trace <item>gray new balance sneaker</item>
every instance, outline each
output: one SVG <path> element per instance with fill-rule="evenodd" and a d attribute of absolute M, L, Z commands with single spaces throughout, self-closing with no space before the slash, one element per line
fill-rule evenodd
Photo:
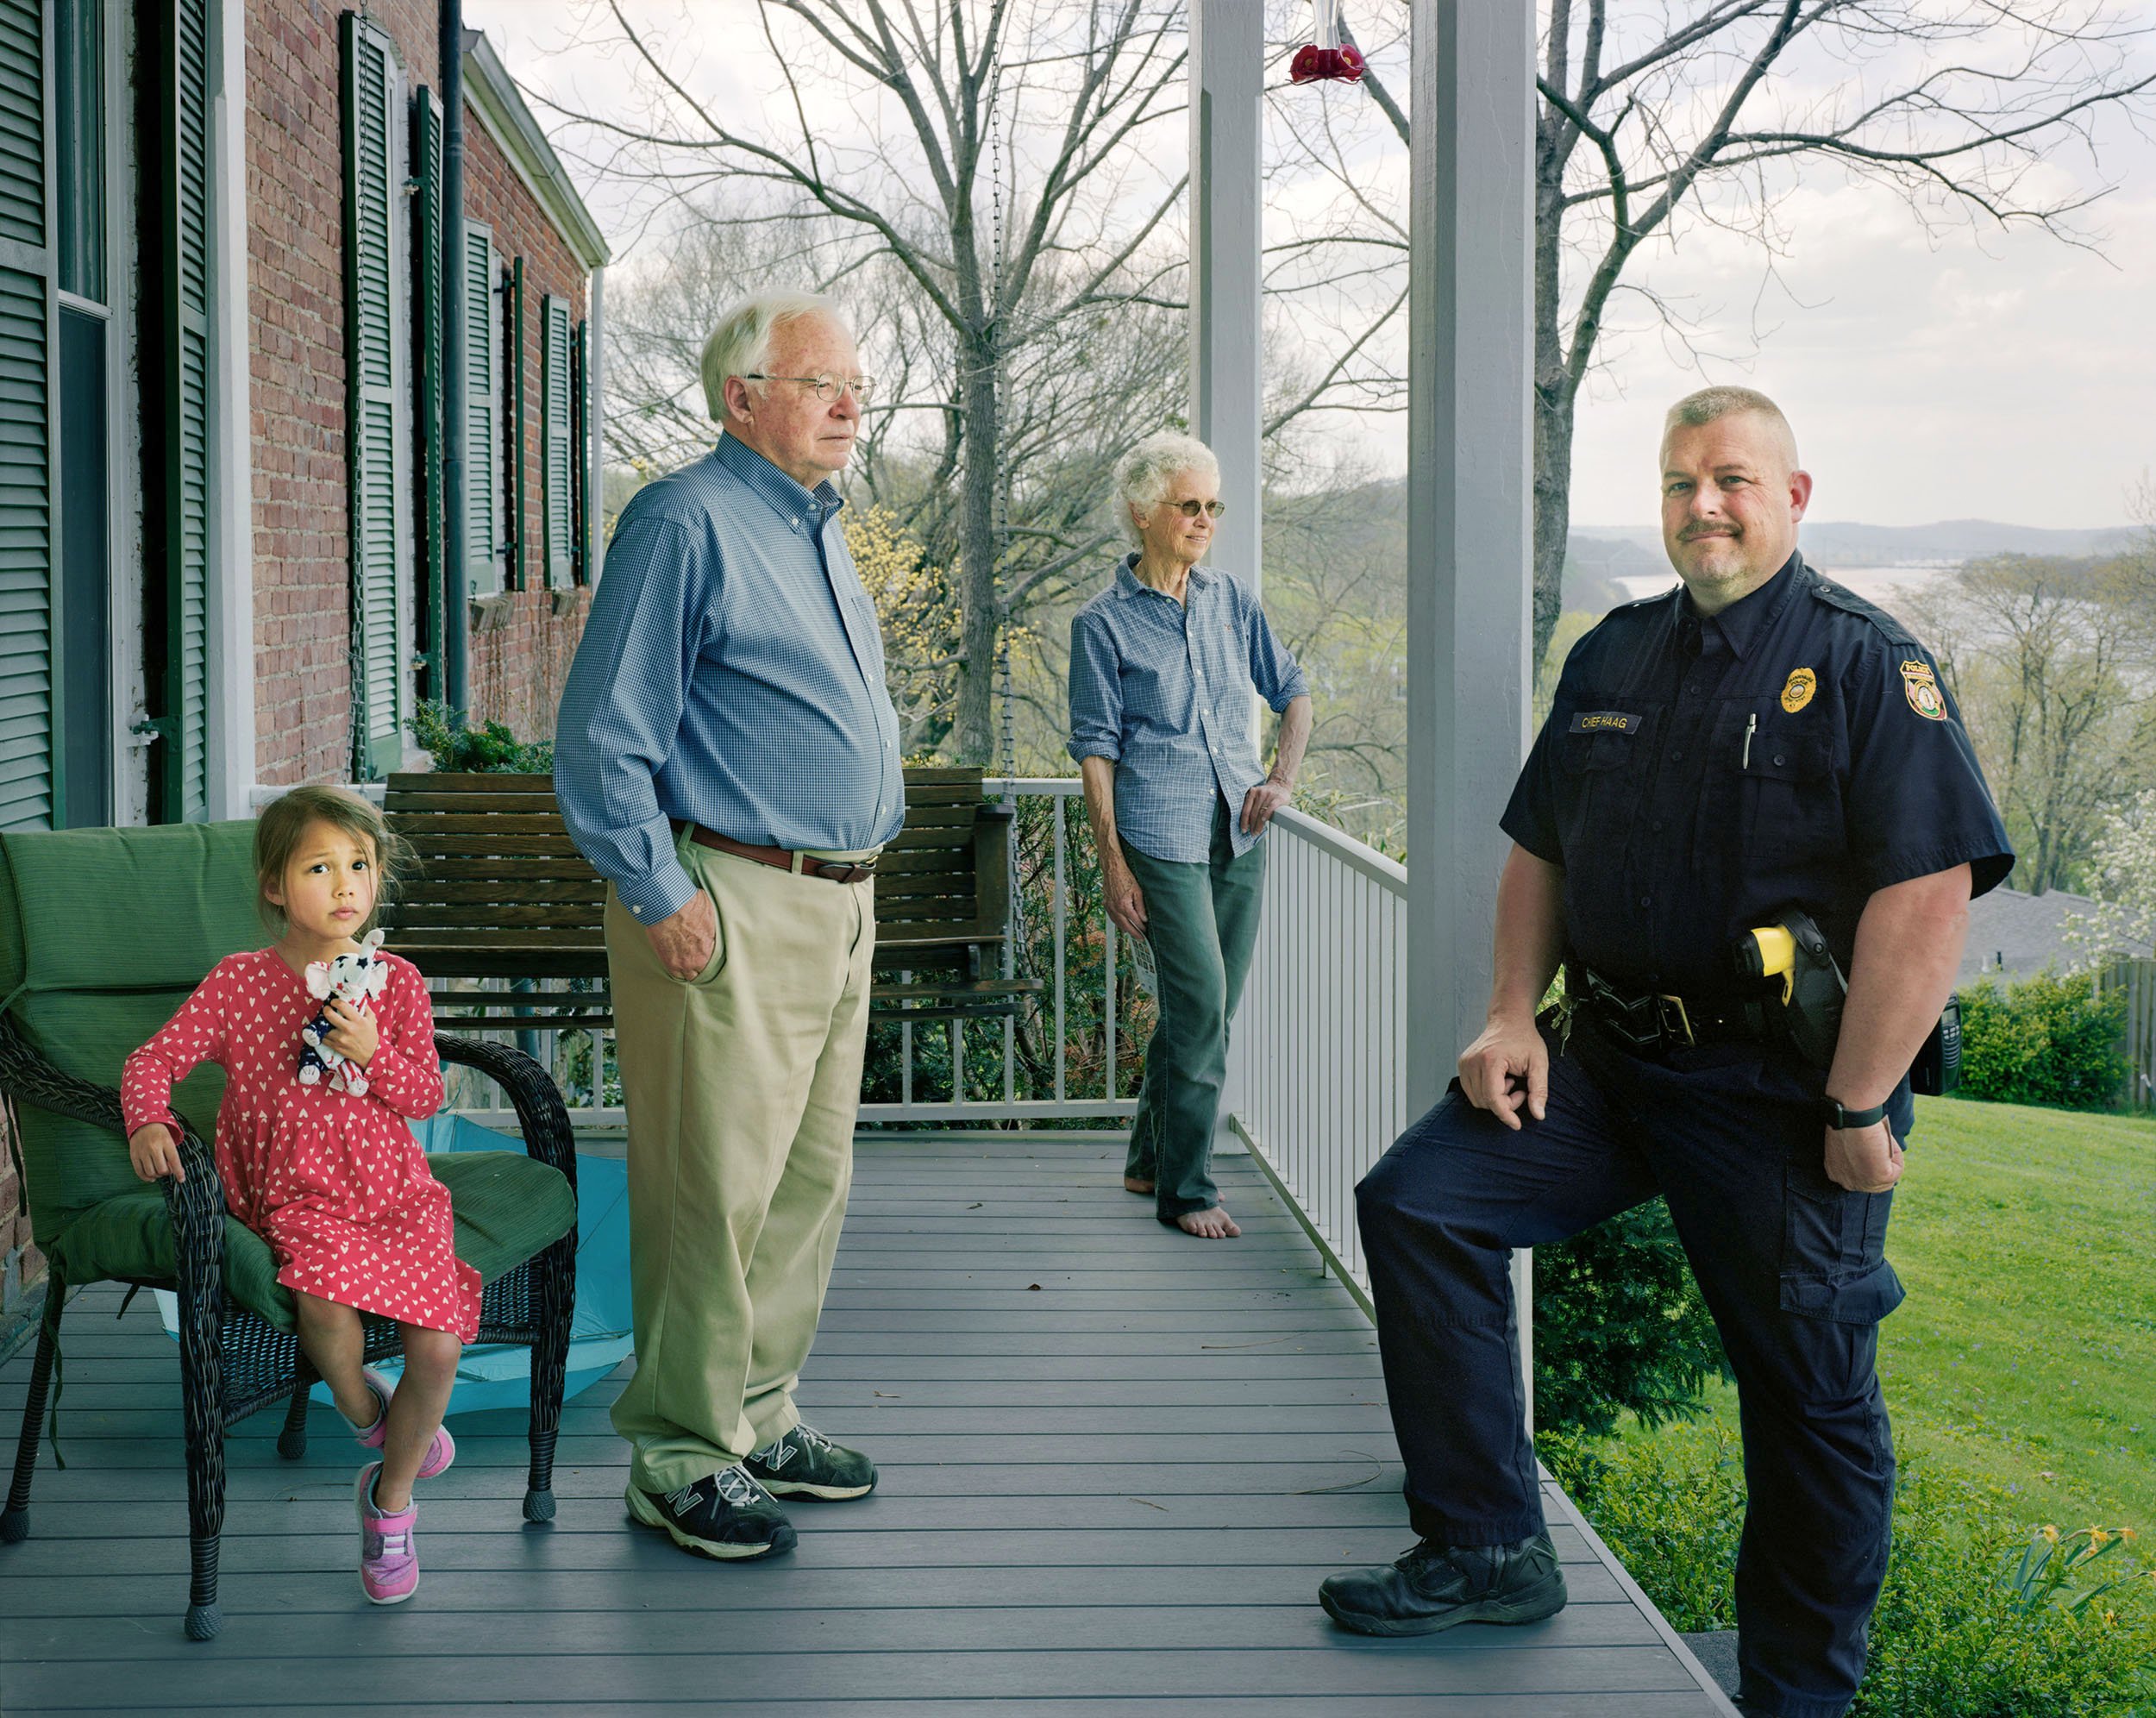
<path fill-rule="evenodd" d="M 747 1472 L 774 1495 L 841 1501 L 865 1496 L 877 1483 L 874 1464 L 863 1454 L 836 1445 L 807 1426 L 800 1425 L 751 1454 L 743 1464 Z"/>
<path fill-rule="evenodd" d="M 1507 1546 L 1448 1546 L 1424 1539 L 1390 1565 L 1355 1570 L 1328 1577 L 1320 1587 L 1320 1604 L 1338 1624 L 1355 1632 L 1378 1636 L 1432 1633 L 1465 1622 L 1520 1623 L 1543 1620 L 1564 1607 L 1567 1589 L 1551 1541 L 1545 1533 Z"/>
<path fill-rule="evenodd" d="M 641 1525 L 664 1531 L 685 1551 L 718 1560 L 749 1560 L 789 1550 L 797 1544 L 797 1534 L 775 1500 L 737 1464 L 667 1494 L 653 1493 L 630 1483 L 625 1497 L 631 1517 Z"/>

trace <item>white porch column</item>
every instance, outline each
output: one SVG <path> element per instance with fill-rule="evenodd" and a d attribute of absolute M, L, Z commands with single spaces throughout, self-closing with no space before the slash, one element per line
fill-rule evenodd
<path fill-rule="evenodd" d="M 1261 473 L 1262 353 L 1261 323 L 1261 124 L 1264 66 L 1263 7 L 1251 0 L 1194 0 L 1191 9 L 1190 84 L 1191 430 L 1219 456 L 1226 512 L 1216 533 L 1209 561 L 1262 591 Z"/>
<path fill-rule="evenodd" d="M 1531 353 L 1534 8 L 1518 0 L 1413 0 L 1407 618 L 1408 710 L 1407 1112 L 1416 1116 L 1434 1104 L 1488 1006 L 1497 875 L 1507 845 L 1497 825 L 1527 744 L 1532 539 Z M 1531 1256 L 1515 1253 L 1513 1274 L 1532 1424 Z"/>
<path fill-rule="evenodd" d="M 1240 576 L 1254 593 L 1262 593 L 1262 331 L 1261 328 L 1262 114 L 1265 53 L 1263 5 L 1253 0 L 1192 0 L 1189 58 L 1190 429 L 1218 457 L 1226 512 L 1219 524 L 1207 562 Z M 1250 1049 L 1248 1030 L 1232 1033 L 1220 1109 L 1219 1145 L 1240 1151 L 1226 1125 L 1249 1090 L 1244 1057 Z M 1251 720 L 1260 724 L 1263 705 L 1252 695 Z"/>

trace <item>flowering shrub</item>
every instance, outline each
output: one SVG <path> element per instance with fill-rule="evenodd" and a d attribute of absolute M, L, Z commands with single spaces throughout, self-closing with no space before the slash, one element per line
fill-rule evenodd
<path fill-rule="evenodd" d="M 1869 1668 L 1851 1718 L 2156 1718 L 2156 1570 L 2137 1564 L 2134 1531 L 2096 1526 L 2072 1533 L 2017 1519 L 2018 1500 L 1997 1485 L 1955 1475 L 1920 1455 L 1903 1459 L 1895 1500 L 1893 1556 L 1871 1629 Z M 1618 1441 L 1539 1433 L 1539 1454 L 1674 1627 L 1685 1632 L 1736 1627 L 1733 1582 L 1745 1494 L 1736 1439 L 1726 1426 L 1713 1423 Z"/>

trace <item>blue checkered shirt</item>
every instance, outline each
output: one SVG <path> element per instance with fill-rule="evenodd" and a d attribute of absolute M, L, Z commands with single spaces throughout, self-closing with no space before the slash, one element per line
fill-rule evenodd
<path fill-rule="evenodd" d="M 1115 763 L 1115 809 L 1119 837 L 1136 850 L 1163 862 L 1205 863 L 1209 858 L 1216 804 L 1225 798 L 1235 853 L 1245 852 L 1259 837 L 1243 831 L 1238 813 L 1247 791 L 1264 779 L 1250 719 L 1249 688 L 1253 686 L 1275 712 L 1309 691 L 1300 666 L 1271 630 L 1260 604 L 1234 576 L 1202 567 L 1191 568 L 1182 604 L 1136 578 L 1134 554 L 1118 566 L 1113 584 L 1086 604 L 1073 619 L 1069 674 L 1070 755 L 1076 760 L 1101 756 Z"/>
<path fill-rule="evenodd" d="M 686 906 L 697 887 L 676 856 L 671 819 L 689 820 L 747 843 L 850 853 L 882 844 L 899 832 L 906 814 L 898 722 L 887 689 L 878 616 L 856 572 L 837 517 L 843 501 L 828 481 L 811 492 L 734 438 L 723 436 L 713 453 L 639 491 L 621 514 L 559 709 L 554 778 L 563 816 L 580 848 L 636 917 L 649 924 Z"/>

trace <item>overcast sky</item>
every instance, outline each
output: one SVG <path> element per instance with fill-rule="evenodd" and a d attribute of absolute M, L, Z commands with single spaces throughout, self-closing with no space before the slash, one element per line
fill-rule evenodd
<path fill-rule="evenodd" d="M 2128 518 L 2129 490 L 2156 465 L 2156 144 L 2114 126 L 2103 166 L 2122 185 L 2090 218 L 2104 236 L 2101 255 L 2036 234 L 1926 235 L 1893 193 L 1815 173 L 1786 204 L 1789 245 L 1771 283 L 1749 241 L 1710 230 L 1654 260 L 1651 283 L 1702 319 L 1704 347 L 1747 357 L 1689 369 L 1655 336 L 1634 335 L 1614 351 L 1578 414 L 1572 514 L 1579 524 L 1645 524 L 1654 518 L 1654 457 L 1661 414 L 1671 399 L 1707 380 L 1739 380 L 1773 393 L 1791 417 L 1815 482 L 1814 517 L 1892 525 L 1977 517 L 2055 528 L 2111 524 Z M 631 89 L 623 68 L 572 42 L 586 0 L 464 0 L 467 23 L 485 29 L 511 72 L 528 85 L 586 108 L 626 103 Z M 640 0 L 640 15 L 686 21 L 676 47 L 699 37 L 698 88 L 728 111 L 762 106 L 772 85 L 751 0 Z M 595 182 L 570 161 L 621 260 L 649 260 L 655 248 L 624 188 Z M 1395 417 L 1341 430 L 1380 467 L 1404 464 L 1404 421 Z M 1180 122 L 1159 139 L 1181 147 Z"/>

